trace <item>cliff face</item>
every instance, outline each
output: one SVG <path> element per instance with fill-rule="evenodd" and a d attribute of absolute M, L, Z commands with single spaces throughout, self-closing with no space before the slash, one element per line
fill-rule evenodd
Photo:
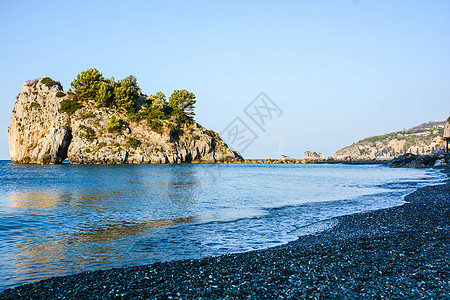
<path fill-rule="evenodd" d="M 128 122 L 116 130 L 108 132 L 107 128 L 112 118 L 127 120 L 124 111 L 108 108 L 96 108 L 95 103 L 84 103 L 84 107 L 78 110 L 70 116 L 66 113 L 59 112 L 61 101 L 69 97 L 62 93 L 62 86 L 57 82 L 52 86 L 48 87 L 39 80 L 23 83 L 23 90 L 19 94 L 13 111 L 9 133 L 10 158 L 15 163 L 34 163 L 39 164 L 60 163 L 68 157 L 70 163 L 81 164 L 106 164 L 143 163 L 228 162 L 242 160 L 241 155 L 229 148 L 222 140 L 219 135 L 194 122 L 190 124 L 183 124 L 174 131 L 166 129 L 156 132 L 150 128 L 146 122 Z"/>
<path fill-rule="evenodd" d="M 58 83 L 50 87 L 35 81 L 24 83 L 22 92 L 17 97 L 13 112 L 9 129 L 9 141 L 10 157 L 13 162 L 18 163 L 61 163 L 67 156 L 67 151 L 72 137 L 70 127 L 70 118 L 65 114 L 58 113 L 59 105 L 59 100 L 56 96 L 57 91 L 62 91 L 62 87 Z"/>
<path fill-rule="evenodd" d="M 440 122 L 435 122 L 425 123 L 407 130 L 389 133 L 384 135 L 369 137 L 351 145 L 340 149 L 333 155 L 333 159 L 342 160 L 348 157 L 355 159 L 392 158 L 406 153 L 419 154 L 432 154 L 444 150 L 444 144 L 442 138 L 444 131 L 444 121 Z"/>

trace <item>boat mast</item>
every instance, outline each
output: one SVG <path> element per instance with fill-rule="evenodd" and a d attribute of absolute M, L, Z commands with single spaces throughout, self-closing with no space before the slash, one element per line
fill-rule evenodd
<path fill-rule="evenodd" d="M 283 136 L 281 136 L 280 144 L 278 154 L 278 156 L 276 157 L 281 158 L 282 158 L 284 150 L 283 149 Z"/>

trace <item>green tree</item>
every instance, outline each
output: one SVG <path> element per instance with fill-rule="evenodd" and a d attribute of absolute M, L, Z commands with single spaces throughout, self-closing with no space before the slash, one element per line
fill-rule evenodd
<path fill-rule="evenodd" d="M 167 103 L 165 94 L 161 92 L 157 92 L 155 95 L 151 95 L 150 98 L 152 99 L 152 103 L 151 104 L 152 108 L 159 109 L 157 110 L 163 111 L 165 106 Z"/>
<path fill-rule="evenodd" d="M 107 131 L 111 133 L 114 132 L 120 132 L 120 129 L 121 131 L 123 125 L 126 125 L 126 123 L 124 120 L 116 118 L 115 115 L 112 115 L 109 122 L 107 127 Z"/>
<path fill-rule="evenodd" d="M 41 79 L 41 83 L 46 85 L 47 87 L 51 87 L 57 83 L 49 77 L 44 77 Z"/>
<path fill-rule="evenodd" d="M 115 85 L 114 90 L 115 103 L 118 107 L 125 108 L 129 112 L 134 113 L 137 109 L 137 104 L 136 100 L 138 99 L 140 91 L 140 87 L 138 86 L 136 77 L 131 75 L 121 80 Z"/>
<path fill-rule="evenodd" d="M 66 94 L 64 92 L 60 91 L 59 90 L 56 94 L 56 97 L 59 98 L 66 96 Z"/>
<path fill-rule="evenodd" d="M 193 93 L 186 90 L 175 90 L 171 95 L 169 99 L 169 106 L 172 107 L 174 112 L 180 114 L 182 114 L 181 113 L 185 115 L 189 118 L 194 118 L 192 117 L 196 114 L 194 112 L 196 100 L 195 101 L 196 96 Z"/>
<path fill-rule="evenodd" d="M 140 146 L 141 142 L 135 138 L 133 137 L 127 137 L 126 142 L 127 140 L 127 145 L 132 148 L 135 149 Z"/>
<path fill-rule="evenodd" d="M 166 114 L 162 111 L 158 109 L 150 109 L 148 113 L 148 119 L 157 119 L 162 120 L 167 118 Z"/>
<path fill-rule="evenodd" d="M 69 99 L 64 99 L 64 100 L 60 102 L 60 107 L 59 111 L 61 112 L 65 112 L 70 115 L 71 115 L 77 111 L 79 109 L 83 107 L 83 105 L 82 105 L 75 100 Z"/>
<path fill-rule="evenodd" d="M 114 101 L 114 89 L 115 83 L 113 78 L 105 80 L 99 83 L 99 88 L 95 97 L 95 102 L 96 100 L 97 107 L 107 107 L 111 106 Z"/>
<path fill-rule="evenodd" d="M 78 74 L 76 79 L 71 82 L 71 87 L 74 91 L 70 91 L 73 97 L 78 100 L 83 100 L 92 99 L 94 100 L 100 88 L 101 83 L 105 81 L 105 79 L 102 74 L 96 68 L 92 68 Z"/>

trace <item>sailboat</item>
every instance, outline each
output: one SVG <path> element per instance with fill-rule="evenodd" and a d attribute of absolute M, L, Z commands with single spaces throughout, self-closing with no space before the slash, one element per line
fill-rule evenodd
<path fill-rule="evenodd" d="M 283 154 L 284 151 L 283 146 L 283 136 L 281 136 L 280 144 L 278 154 L 278 159 L 287 158 L 288 158 L 288 156 Z"/>

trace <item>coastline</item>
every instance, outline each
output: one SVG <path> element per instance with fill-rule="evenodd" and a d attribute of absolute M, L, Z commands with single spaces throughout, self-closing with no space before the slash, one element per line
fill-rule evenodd
<path fill-rule="evenodd" d="M 448 232 L 450 221 L 450 186 L 448 178 L 445 184 L 421 188 L 406 197 L 406 204 L 396 207 L 335 218 L 336 226 L 313 235 L 301 236 L 297 241 L 269 249 L 194 260 L 177 261 L 127 268 L 94 271 L 61 277 L 56 277 L 6 290 L 0 293 L 0 299 L 10 299 L 24 298 L 31 299 L 86 298 L 95 299 L 113 298 L 130 299 L 165 298 L 170 296 L 176 298 L 275 298 L 279 297 L 356 298 L 441 298 L 450 297 L 450 240 Z M 449 175 L 450 169 L 444 169 L 445 174 Z"/>

